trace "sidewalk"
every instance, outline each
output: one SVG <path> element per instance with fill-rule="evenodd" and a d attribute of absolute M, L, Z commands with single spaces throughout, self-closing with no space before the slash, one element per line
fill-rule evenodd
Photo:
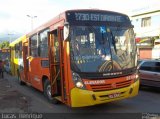
<path fill-rule="evenodd" d="M 0 78 L 0 113 L 24 113 L 28 111 L 29 102 L 27 101 L 27 97 L 23 95 L 14 88 L 14 85 L 11 85 L 7 79 L 9 78 L 13 78 L 7 74 L 5 74 L 4 79 Z"/>

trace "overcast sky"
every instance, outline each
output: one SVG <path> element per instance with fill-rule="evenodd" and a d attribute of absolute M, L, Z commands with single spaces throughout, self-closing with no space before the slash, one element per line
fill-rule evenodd
<path fill-rule="evenodd" d="M 34 28 L 51 19 L 52 18 L 65 10 L 70 9 L 79 9 L 83 8 L 88 9 L 94 8 L 106 10 L 111 10 L 120 12 L 124 13 L 128 13 L 136 9 L 139 9 L 147 7 L 151 5 L 154 5 L 159 4 L 160 6 L 160 0 L 0 0 L 0 35 L 3 31 L 5 33 L 9 33 L 13 34 L 18 33 L 26 33 L 31 30 L 31 20 L 27 15 L 33 16 L 37 16 L 37 18 L 34 18 L 34 24 L 33 26 Z"/>

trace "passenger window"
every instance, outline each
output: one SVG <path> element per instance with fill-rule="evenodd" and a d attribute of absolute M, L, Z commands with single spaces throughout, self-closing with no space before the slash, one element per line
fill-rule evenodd
<path fill-rule="evenodd" d="M 30 38 L 30 55 L 34 57 L 38 57 L 38 53 L 37 40 L 37 35 L 36 34 Z"/>
<path fill-rule="evenodd" d="M 15 58 L 19 58 L 19 54 L 20 48 L 19 43 L 15 45 Z"/>
<path fill-rule="evenodd" d="M 156 62 L 156 66 L 159 66 L 160 68 L 160 62 Z"/>
<path fill-rule="evenodd" d="M 155 62 L 155 67 L 154 71 L 156 72 L 160 72 L 160 62 Z"/>
<path fill-rule="evenodd" d="M 56 31 L 54 34 L 54 51 L 55 61 L 58 62 L 60 61 L 60 53 L 59 46 L 60 48 L 58 40 L 58 35 Z"/>
<path fill-rule="evenodd" d="M 155 70 L 154 69 L 154 65 L 155 67 L 154 62 L 150 62 L 148 61 L 146 62 L 145 62 L 140 66 L 140 70 L 151 71 Z"/>
<path fill-rule="evenodd" d="M 48 58 L 48 38 L 47 34 L 49 30 L 48 29 L 40 33 L 39 38 L 40 42 L 39 43 L 39 53 L 40 57 L 46 58 L 47 56 Z"/>

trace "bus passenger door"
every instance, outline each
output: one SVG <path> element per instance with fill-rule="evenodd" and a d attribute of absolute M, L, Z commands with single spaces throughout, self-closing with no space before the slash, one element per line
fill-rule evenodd
<path fill-rule="evenodd" d="M 57 98 L 57 95 L 61 101 L 63 101 L 67 98 L 65 98 L 63 89 L 64 85 L 63 69 L 63 65 L 62 61 L 63 63 L 62 48 L 62 44 L 63 40 L 61 39 L 61 35 L 62 29 L 57 29 L 59 30 L 55 30 L 51 32 L 49 32 L 48 36 L 49 52 L 49 57 L 50 71 L 49 69 L 50 73 L 50 77 L 51 87 L 52 91 L 51 89 L 52 95 L 53 97 Z"/>
<path fill-rule="evenodd" d="M 24 42 L 23 45 L 22 49 L 23 51 L 23 62 L 24 66 L 22 67 L 24 67 L 23 76 L 22 77 L 25 82 L 29 82 L 28 79 L 28 69 L 29 71 L 28 62 L 28 58 L 27 60 L 28 56 L 28 42 Z"/>
<path fill-rule="evenodd" d="M 60 63 L 59 59 L 60 61 L 59 54 L 59 48 L 58 35 L 58 31 L 56 30 L 53 31 L 48 33 L 48 38 L 49 54 L 49 66 L 50 78 L 51 88 L 51 92 L 53 97 L 57 96 L 61 96 L 61 91 L 59 87 L 62 87 L 59 84 L 59 80 L 61 79 L 60 74 Z"/>
<path fill-rule="evenodd" d="M 63 27 L 59 27 L 58 30 L 58 35 L 59 47 L 59 51 L 60 57 L 59 55 L 60 59 L 60 70 L 61 82 L 60 80 L 61 86 L 62 98 L 63 102 L 67 102 L 67 95 L 66 82 L 67 84 L 65 76 L 64 73 L 65 75 L 64 68 L 64 49 L 65 51 L 63 41 L 64 41 L 63 32 Z"/>

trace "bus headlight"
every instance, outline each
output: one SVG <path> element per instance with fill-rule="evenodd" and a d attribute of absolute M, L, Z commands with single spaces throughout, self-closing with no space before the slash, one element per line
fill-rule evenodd
<path fill-rule="evenodd" d="M 85 89 L 85 86 L 81 79 L 81 78 L 77 73 L 73 72 L 72 71 L 72 76 L 74 83 L 76 87 L 81 89 Z"/>
<path fill-rule="evenodd" d="M 137 80 L 139 77 L 139 75 L 137 73 L 135 77 L 136 77 Z"/>
<path fill-rule="evenodd" d="M 84 86 L 82 82 L 77 82 L 76 85 L 76 87 L 81 88 L 85 87 Z"/>
<path fill-rule="evenodd" d="M 137 82 L 135 81 L 139 80 L 139 74 L 137 74 L 139 73 L 135 74 L 135 78 L 134 82 Z"/>

